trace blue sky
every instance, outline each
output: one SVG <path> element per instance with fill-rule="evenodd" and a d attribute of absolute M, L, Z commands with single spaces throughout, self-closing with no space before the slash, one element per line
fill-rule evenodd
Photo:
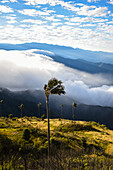
<path fill-rule="evenodd" d="M 0 43 L 11 43 L 18 44 L 16 43 L 34 42 L 38 42 L 51 44 L 55 44 L 74 47 L 75 48 L 79 48 L 91 50 L 113 52 L 113 0 L 78 0 L 74 1 L 52 0 L 1 0 L 0 3 Z"/>

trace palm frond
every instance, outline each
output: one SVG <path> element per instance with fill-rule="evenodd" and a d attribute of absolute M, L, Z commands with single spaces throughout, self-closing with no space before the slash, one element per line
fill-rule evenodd
<path fill-rule="evenodd" d="M 49 80 L 47 86 L 45 83 L 44 88 L 46 95 L 53 94 L 59 94 L 57 95 L 65 94 L 66 93 L 64 89 L 64 85 L 63 87 L 62 82 L 61 80 L 57 80 L 56 78 L 53 78 Z"/>

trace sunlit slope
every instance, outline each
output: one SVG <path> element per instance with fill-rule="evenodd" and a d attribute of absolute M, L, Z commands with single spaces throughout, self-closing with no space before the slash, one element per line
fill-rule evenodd
<path fill-rule="evenodd" d="M 52 119 L 50 120 L 51 138 L 51 145 L 53 141 L 53 143 L 57 143 L 57 145 L 63 144 L 66 147 L 68 147 L 75 150 L 87 150 L 87 153 L 94 152 L 99 152 L 100 154 L 104 154 L 113 155 L 113 131 L 108 129 L 107 129 L 105 125 L 101 125 L 97 123 L 93 122 L 78 121 L 72 122 L 71 120 L 67 120 L 63 119 L 63 120 L 56 119 Z M 7 118 L 0 118 L 0 134 L 4 134 L 5 135 L 14 142 L 15 141 L 18 143 L 20 143 L 22 139 L 23 129 L 27 128 L 30 129 L 31 133 L 31 139 L 33 143 L 32 144 L 34 147 L 34 142 L 36 146 L 37 144 L 38 149 L 46 148 L 47 146 L 47 120 L 42 121 L 41 119 L 34 117 L 24 117 L 23 119 L 19 118 L 20 119 L 16 118 L 11 119 Z"/>

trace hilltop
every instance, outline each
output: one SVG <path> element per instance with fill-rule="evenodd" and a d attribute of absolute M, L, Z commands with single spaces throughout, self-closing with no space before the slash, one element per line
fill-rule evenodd
<path fill-rule="evenodd" d="M 51 137 L 50 135 L 51 147 L 51 161 L 49 166 L 53 169 L 66 169 L 64 170 L 71 169 L 100 169 L 113 168 L 113 131 L 108 129 L 105 125 L 101 125 L 95 122 L 78 121 L 74 121 L 65 119 L 51 119 L 50 121 Z M 48 169 L 47 150 L 47 119 L 36 118 L 36 117 L 10 118 L 0 117 L 0 149 L 1 167 L 15 169 L 23 169 L 27 168 L 32 170 L 33 169 Z M 26 140 L 22 135 L 26 128 L 30 131 L 30 138 Z"/>

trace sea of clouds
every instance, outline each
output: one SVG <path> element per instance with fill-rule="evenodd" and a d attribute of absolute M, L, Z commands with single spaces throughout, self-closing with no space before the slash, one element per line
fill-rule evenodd
<path fill-rule="evenodd" d="M 62 80 L 64 87 L 65 85 L 66 95 L 67 95 L 71 97 L 75 100 L 77 100 L 82 103 L 94 105 L 109 106 L 113 107 L 113 79 L 112 75 L 104 74 L 91 74 L 81 71 L 67 67 L 64 65 L 60 63 L 56 63 L 52 58 L 48 56 L 43 54 L 37 53 L 36 54 L 37 50 L 33 50 L 19 51 L 18 50 L 12 51 L 0 50 L 0 87 L 7 88 L 8 88 L 12 90 L 39 89 L 43 90 L 43 87 L 46 82 L 53 77 L 59 78 L 58 79 Z M 45 53 L 46 55 L 46 50 Z"/>

